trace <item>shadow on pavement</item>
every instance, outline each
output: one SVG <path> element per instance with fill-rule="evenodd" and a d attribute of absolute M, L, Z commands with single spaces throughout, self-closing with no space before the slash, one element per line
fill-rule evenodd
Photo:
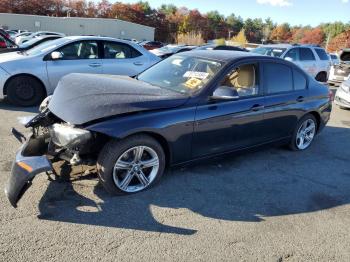
<path fill-rule="evenodd" d="M 312 147 L 304 152 L 293 152 L 280 148 L 270 148 L 259 151 L 217 158 L 184 168 L 171 169 L 163 178 L 160 184 L 147 191 L 130 196 L 112 197 L 106 193 L 100 185 L 90 187 L 98 201 L 83 196 L 75 190 L 79 185 L 66 182 L 51 182 L 39 205 L 41 219 L 100 226 L 189 235 L 196 233 L 198 229 L 194 228 L 190 229 L 168 225 L 156 219 L 152 212 L 152 206 L 167 208 L 162 213 L 162 220 L 171 222 L 171 216 L 177 213 L 176 208 L 184 208 L 204 217 L 229 221 L 236 221 L 259 222 L 268 217 L 314 212 L 339 206 L 350 203 L 350 172 L 349 168 L 350 150 L 350 128 L 326 127 L 322 134 L 316 138 Z M 181 221 L 182 217 L 178 216 L 175 221 Z"/>
<path fill-rule="evenodd" d="M 6 99 L 0 99 L 0 110 L 18 111 L 21 112 L 38 113 L 38 108 L 37 106 L 31 107 L 21 107 L 13 105 L 5 98 Z"/>

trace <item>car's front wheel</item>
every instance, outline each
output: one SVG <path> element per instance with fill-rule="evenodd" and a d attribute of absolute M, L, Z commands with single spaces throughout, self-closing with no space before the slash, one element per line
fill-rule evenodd
<path fill-rule="evenodd" d="M 315 118 L 312 114 L 307 114 L 299 121 L 294 131 L 292 139 L 290 143 L 290 148 L 293 150 L 297 151 L 301 151 L 306 149 L 309 148 L 313 141 L 317 131 L 317 122 Z"/>
<path fill-rule="evenodd" d="M 117 195 L 135 193 L 144 190 L 159 181 L 164 172 L 165 166 L 165 156 L 163 148 L 155 139 L 147 135 L 135 135 L 120 141 L 114 140 L 107 143 L 99 154 L 97 165 L 98 174 L 102 185 L 109 193 Z"/>

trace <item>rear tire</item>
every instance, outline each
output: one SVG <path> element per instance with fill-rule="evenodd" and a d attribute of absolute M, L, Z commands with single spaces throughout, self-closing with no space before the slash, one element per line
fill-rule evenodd
<path fill-rule="evenodd" d="M 7 85 L 7 97 L 10 102 L 15 105 L 20 106 L 32 106 L 40 104 L 45 97 L 46 93 L 43 86 L 41 82 L 35 78 L 30 76 L 17 76 L 9 81 Z"/>
<path fill-rule="evenodd" d="M 299 120 L 299 121 L 295 128 L 291 141 L 289 145 L 290 149 L 294 151 L 301 151 L 305 150 L 310 147 L 316 135 L 318 128 L 318 124 L 316 118 L 311 114 L 307 114 Z"/>
<path fill-rule="evenodd" d="M 315 78 L 317 81 L 321 82 L 326 83 L 328 79 L 327 78 L 327 74 L 324 72 L 320 72 L 320 74 L 319 72 Z"/>
<path fill-rule="evenodd" d="M 165 156 L 163 148 L 155 139 L 147 135 L 135 135 L 119 141 L 113 140 L 107 143 L 100 152 L 97 163 L 97 170 L 101 184 L 102 184 L 106 191 L 113 195 L 122 195 L 136 193 L 147 189 L 159 181 L 164 172 L 165 166 Z M 137 156 L 139 151 L 139 157 Z"/>

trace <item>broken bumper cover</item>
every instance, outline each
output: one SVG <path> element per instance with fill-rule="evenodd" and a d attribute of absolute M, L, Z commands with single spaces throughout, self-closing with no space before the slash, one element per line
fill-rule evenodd
<path fill-rule="evenodd" d="M 5 187 L 5 193 L 10 202 L 13 207 L 17 207 L 17 203 L 26 191 L 30 186 L 33 179 L 37 174 L 44 172 L 52 171 L 52 166 L 50 162 L 46 156 L 24 156 L 22 152 L 23 152 L 28 145 L 27 141 L 20 149 L 16 154 L 16 158 L 12 166 L 11 174 L 8 182 Z"/>

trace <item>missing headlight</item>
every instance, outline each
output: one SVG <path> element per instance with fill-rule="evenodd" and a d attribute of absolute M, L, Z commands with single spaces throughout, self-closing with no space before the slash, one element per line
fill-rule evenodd
<path fill-rule="evenodd" d="M 50 135 L 53 143 L 60 147 L 68 148 L 72 148 L 76 147 L 85 143 L 92 137 L 91 132 L 87 130 L 74 127 L 67 124 L 57 124 L 57 123 L 52 125 L 49 129 Z"/>

